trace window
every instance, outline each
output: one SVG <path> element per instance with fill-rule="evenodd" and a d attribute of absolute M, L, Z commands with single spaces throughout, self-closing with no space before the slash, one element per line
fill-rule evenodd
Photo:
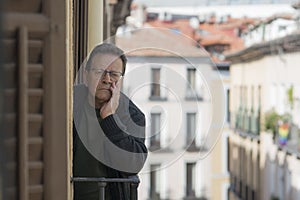
<path fill-rule="evenodd" d="M 196 179 L 195 169 L 196 163 L 187 163 L 186 166 L 186 196 L 189 197 L 195 197 L 195 177 Z"/>
<path fill-rule="evenodd" d="M 196 132 L 196 113 L 187 113 L 186 118 L 186 145 L 189 147 L 188 150 L 191 150 L 195 148 L 196 146 L 195 140 Z"/>
<path fill-rule="evenodd" d="M 164 94 L 165 92 L 162 87 L 162 81 L 161 72 L 162 74 L 161 68 L 157 67 L 151 69 L 151 83 L 150 100 L 166 100 L 165 94 Z"/>
<path fill-rule="evenodd" d="M 160 96 L 160 70 L 159 68 L 155 68 L 153 69 L 152 70 L 152 81 L 151 92 L 151 96 L 161 97 Z"/>
<path fill-rule="evenodd" d="M 160 172 L 159 170 L 160 166 L 159 164 L 155 164 L 150 166 L 151 171 L 150 174 L 150 199 L 153 200 L 159 200 L 160 198 Z"/>
<path fill-rule="evenodd" d="M 151 72 L 151 76 L 150 95 L 149 100 L 154 101 L 166 101 L 167 99 L 167 91 L 163 86 L 166 80 L 165 81 L 166 74 L 165 76 L 166 70 L 160 65 L 152 65 Z"/>
<path fill-rule="evenodd" d="M 202 100 L 201 93 L 201 80 L 199 76 L 197 76 L 197 73 L 196 68 L 188 67 L 187 70 L 187 83 L 186 96 L 186 100 Z"/>
<path fill-rule="evenodd" d="M 243 2 L 243 0 L 229 0 L 229 4 L 233 4 L 231 5 L 238 4 L 242 4 Z"/>
<path fill-rule="evenodd" d="M 227 117 L 226 116 L 227 120 L 226 120 L 230 125 L 230 118 L 231 120 L 230 112 L 230 108 L 229 110 L 230 106 L 230 89 L 227 89 L 226 92 L 226 96 L 227 102 L 225 103 L 227 103 L 226 107 Z"/>
<path fill-rule="evenodd" d="M 257 91 L 258 95 L 258 109 L 262 108 L 261 107 L 261 86 L 258 86 L 258 93 Z"/>
<path fill-rule="evenodd" d="M 160 148 L 160 141 L 161 123 L 161 114 L 159 113 L 151 113 L 151 131 L 150 146 L 150 150 L 154 150 Z"/>
<path fill-rule="evenodd" d="M 187 79 L 189 84 L 191 88 L 192 89 L 196 89 L 196 69 L 194 68 L 188 68 L 187 71 Z"/>

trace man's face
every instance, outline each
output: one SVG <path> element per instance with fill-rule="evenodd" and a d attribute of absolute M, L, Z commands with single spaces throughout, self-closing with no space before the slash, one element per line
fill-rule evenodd
<path fill-rule="evenodd" d="M 103 103 L 108 101 L 111 97 L 111 92 L 110 87 L 113 82 L 117 82 L 117 78 L 114 78 L 114 74 L 117 75 L 121 75 L 123 71 L 122 60 L 117 56 L 109 54 L 96 54 L 92 59 L 90 69 L 86 71 L 87 74 L 86 79 L 90 97 L 94 97 L 96 105 L 98 103 Z M 107 70 L 105 71 L 103 73 L 103 70 Z"/>

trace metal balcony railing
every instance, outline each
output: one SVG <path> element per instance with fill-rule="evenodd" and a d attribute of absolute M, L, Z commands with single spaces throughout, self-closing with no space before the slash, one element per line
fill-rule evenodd
<path fill-rule="evenodd" d="M 137 176 L 132 176 L 128 178 L 106 178 L 100 177 L 102 178 L 88 177 L 71 177 L 71 181 L 74 182 L 96 182 L 98 183 L 99 191 L 99 200 L 105 200 L 105 188 L 108 183 L 130 183 L 130 200 L 137 200 L 138 198 L 137 193 L 137 189 L 140 182 L 139 177 Z"/>
<path fill-rule="evenodd" d="M 254 111 L 250 113 L 241 109 L 235 114 L 235 129 L 243 132 L 249 134 L 255 135 L 259 135 L 261 127 L 260 126 L 260 112 L 258 109 L 255 113 Z"/>

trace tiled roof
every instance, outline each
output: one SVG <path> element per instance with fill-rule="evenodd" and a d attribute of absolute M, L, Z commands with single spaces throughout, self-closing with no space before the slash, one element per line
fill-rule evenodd
<path fill-rule="evenodd" d="M 300 33 L 299 31 L 293 34 L 289 35 L 288 35 L 282 38 L 278 38 L 278 39 L 266 42 L 253 45 L 248 48 L 244 49 L 243 50 L 226 56 L 226 60 L 227 59 L 233 63 L 237 63 L 248 62 L 262 58 L 265 56 L 270 55 L 276 55 L 278 52 L 278 48 L 279 48 L 285 53 L 296 52 L 300 52 Z M 269 47 L 272 46 L 272 48 Z"/>
<path fill-rule="evenodd" d="M 188 19 L 177 19 L 179 20 L 169 21 L 164 21 L 156 20 L 147 22 L 150 26 L 154 27 L 163 28 L 167 28 L 180 31 L 180 32 L 189 37 L 193 38 L 193 28 L 190 26 L 189 21 Z"/>
<path fill-rule="evenodd" d="M 202 48 L 197 47 L 197 43 L 190 38 L 173 30 L 164 28 L 154 28 L 146 25 L 146 28 L 136 29 L 130 32 L 130 34 L 127 33 L 123 35 L 121 34 L 117 35 L 116 40 L 116 44 L 125 51 L 128 56 L 170 56 L 201 57 L 208 57 L 208 53 Z"/>
<path fill-rule="evenodd" d="M 212 18 L 206 23 L 200 23 L 198 30 L 205 32 L 207 34 L 202 34 L 198 31 L 194 32 L 193 28 L 190 26 L 189 19 L 180 19 L 172 21 L 164 21 L 156 20 L 148 22 L 151 26 L 156 27 L 161 27 L 179 30 L 182 33 L 192 38 L 196 41 L 198 41 L 201 46 L 207 46 L 220 44 L 224 44 L 230 47 L 223 53 L 239 51 L 244 48 L 244 43 L 242 39 L 238 37 L 236 32 L 238 28 L 242 31 L 248 29 L 247 25 L 256 23 L 256 19 L 244 18 L 235 19 L 228 17 L 227 22 L 221 23 L 216 23 L 216 19 Z"/>

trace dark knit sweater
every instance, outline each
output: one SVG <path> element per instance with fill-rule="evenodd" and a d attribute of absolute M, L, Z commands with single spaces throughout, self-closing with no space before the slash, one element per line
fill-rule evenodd
<path fill-rule="evenodd" d="M 74 114 L 73 127 L 73 177 L 95 177 L 118 178 L 127 178 L 128 176 L 135 175 L 140 171 L 146 161 L 147 151 L 144 141 L 145 135 L 145 116 L 127 96 L 121 92 L 119 106 L 115 114 L 109 116 L 103 119 L 96 115 L 100 110 L 95 110 L 95 119 L 89 119 L 93 113 L 87 102 L 88 89 L 83 85 L 78 85 L 74 87 Z M 74 183 L 74 196 L 75 200 L 99 200 L 99 192 L 97 183 Z M 109 183 L 106 187 L 106 200 L 125 200 L 129 199 L 129 185 L 122 183 Z M 119 157 L 112 152 L 110 147 L 110 142 L 121 151 L 128 152 L 128 156 Z M 98 151 L 102 153 L 105 161 L 101 160 L 101 156 L 97 157 L 97 153 L 93 152 L 95 148 L 86 147 L 89 142 L 95 143 Z M 93 134 L 99 137 L 98 132 L 104 132 L 102 139 L 95 140 Z M 91 127 L 89 120 L 99 125 L 99 129 Z M 124 166 L 124 172 L 122 168 Z"/>

